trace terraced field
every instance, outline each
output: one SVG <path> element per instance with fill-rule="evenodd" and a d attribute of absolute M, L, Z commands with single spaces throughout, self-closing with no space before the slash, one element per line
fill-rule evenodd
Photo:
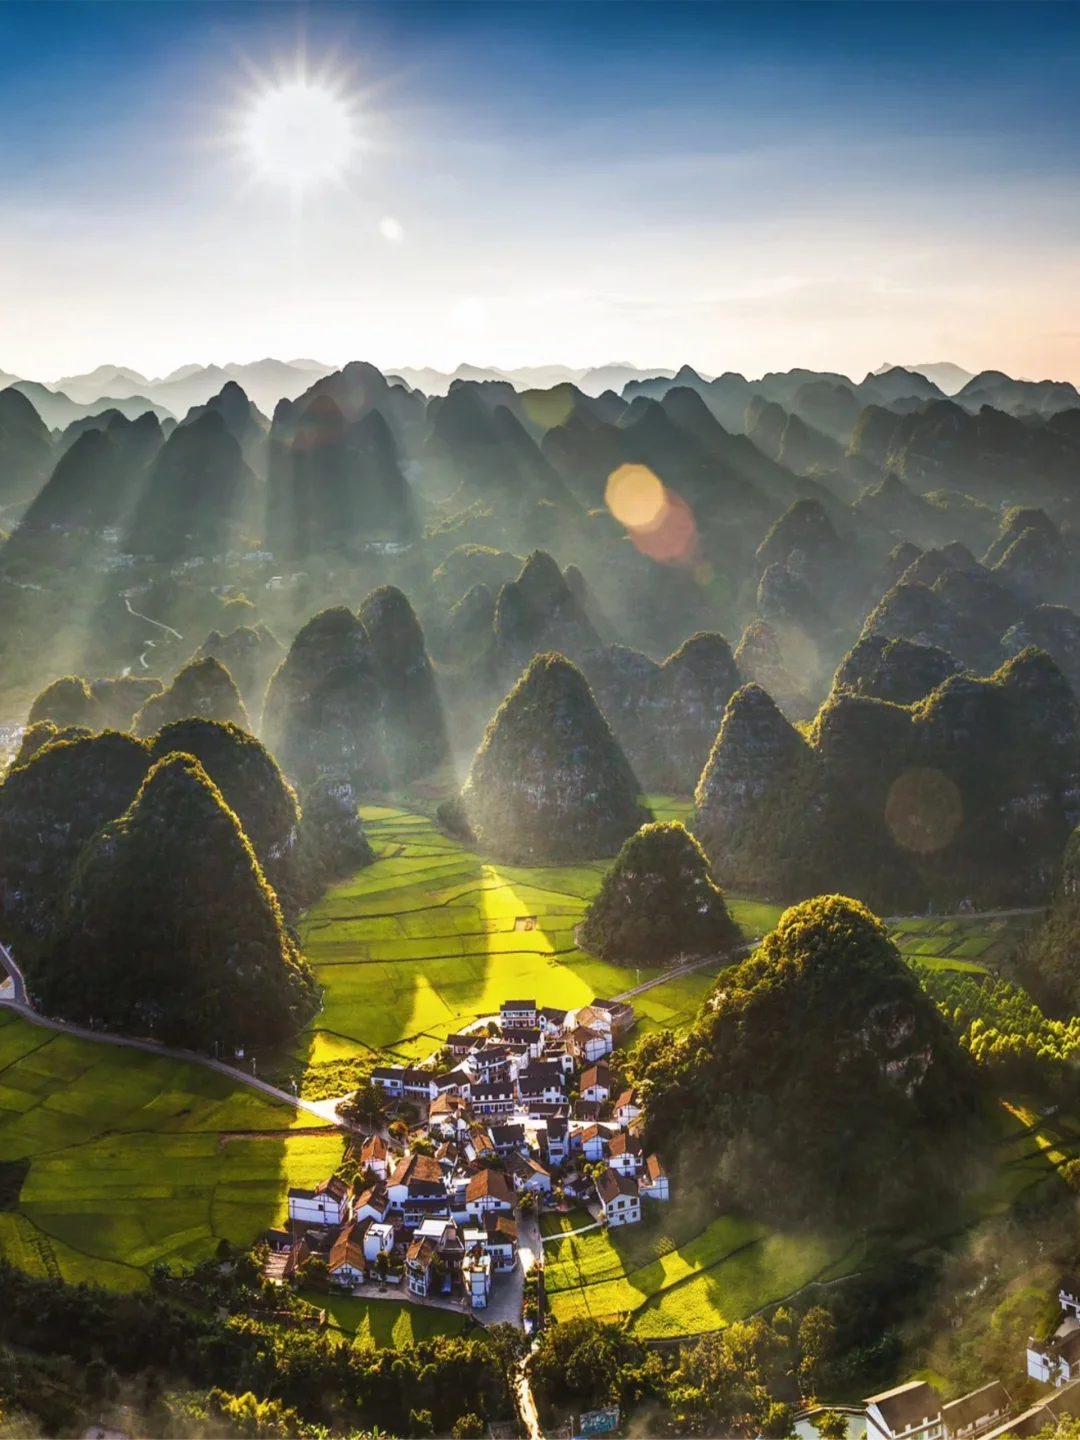
<path fill-rule="evenodd" d="M 795 1292 L 813 1280 L 834 1278 L 858 1266 L 862 1247 L 805 1235 L 783 1235 L 751 1221 L 723 1215 L 690 1239 L 664 1234 L 667 1218 L 655 1205 L 640 1232 L 598 1230 L 549 1242 L 545 1247 L 545 1282 L 552 1311 L 561 1321 L 585 1314 L 597 1318 L 630 1317 L 633 1333 L 648 1339 L 712 1331 Z"/>
<path fill-rule="evenodd" d="M 341 1136 L 324 1133 L 319 1121 L 201 1066 L 56 1034 L 0 1010 L 0 1175 L 16 1182 L 0 1190 L 0 1253 L 28 1270 L 73 1281 L 91 1280 L 122 1289 L 141 1288 L 154 1262 L 200 1259 L 212 1254 L 221 1237 L 246 1245 L 282 1217 L 288 1185 L 311 1185 L 332 1171 L 342 1156 Z"/>
<path fill-rule="evenodd" d="M 905 958 L 931 969 L 963 971 L 980 975 L 992 971 L 1008 957 L 1032 922 L 1033 916 L 1023 914 L 991 917 L 912 918 L 894 922 L 892 936 Z"/>
<path fill-rule="evenodd" d="M 313 1028 L 308 1060 L 317 1063 L 361 1053 L 387 1052 L 406 1059 L 425 1055 L 465 1020 L 497 1010 L 502 1000 L 517 994 L 564 1009 L 613 995 L 663 973 L 660 968 L 624 968 L 593 959 L 575 946 L 573 933 L 610 862 L 600 861 L 574 867 L 522 868 L 490 865 L 438 831 L 427 816 L 397 809 L 369 808 L 362 811 L 369 838 L 380 857 L 375 864 L 329 892 L 306 916 L 301 930 L 304 949 L 326 991 L 324 1008 Z M 677 1026 L 691 1019 L 712 981 L 709 970 L 661 984 L 635 1000 L 641 1034 L 659 1026 Z M 757 923 L 762 907 L 753 905 L 748 918 Z"/>

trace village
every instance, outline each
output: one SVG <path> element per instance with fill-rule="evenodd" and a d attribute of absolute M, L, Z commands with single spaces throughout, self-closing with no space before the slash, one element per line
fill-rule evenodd
<path fill-rule="evenodd" d="M 599 999 L 574 1011 L 538 1007 L 534 1000 L 503 1000 L 498 1016 L 481 1018 L 448 1039 L 423 1064 L 378 1066 L 370 1077 L 400 1117 L 349 1144 L 357 1178 L 329 1177 L 311 1190 L 294 1188 L 288 1192 L 288 1230 L 270 1231 L 267 1275 L 282 1282 L 305 1283 L 316 1277 L 346 1292 L 377 1285 L 415 1301 L 457 1304 L 475 1310 L 497 1309 L 498 1317 L 533 1328 L 537 1302 L 524 1299 L 523 1273 L 541 1258 L 538 1213 L 575 1204 L 588 1208 L 596 1225 L 623 1226 L 641 1222 L 644 1205 L 670 1200 L 670 1182 L 658 1155 L 644 1153 L 641 1109 L 634 1089 L 618 1086 L 609 1056 L 636 1021 L 632 1005 Z"/>

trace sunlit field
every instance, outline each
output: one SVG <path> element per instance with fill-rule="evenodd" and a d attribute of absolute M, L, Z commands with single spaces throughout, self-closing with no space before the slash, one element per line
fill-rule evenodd
<path fill-rule="evenodd" d="M 666 1205 L 646 1201 L 642 1225 L 609 1231 L 602 1228 L 545 1243 L 545 1281 L 551 1312 L 562 1321 L 578 1316 L 629 1321 L 634 1334 L 644 1339 L 693 1335 L 716 1330 L 809 1287 L 893 1262 L 899 1252 L 918 1244 L 955 1241 L 957 1236 L 825 1236 L 807 1232 L 784 1234 L 748 1219 L 725 1215 L 708 1222 L 680 1205 L 677 1200 Z M 1000 1138 L 987 1184 L 968 1199 L 964 1224 L 971 1229 L 1009 1209 L 1021 1195 L 1044 1183 L 1057 1183 L 1053 1175 L 1080 1152 L 1080 1125 L 1070 1116 L 1040 1117 L 1022 1104 L 1009 1102 L 996 1106 L 991 1120 Z M 544 1234 L 551 1237 L 589 1223 L 589 1217 L 583 1213 L 544 1219 Z"/>
<path fill-rule="evenodd" d="M 312 1185 L 336 1167 L 342 1149 L 339 1135 L 322 1133 L 319 1121 L 200 1066 L 55 1034 L 0 1011 L 0 1172 L 18 1175 L 17 1162 L 30 1162 L 19 1191 L 0 1212 L 0 1253 L 27 1270 L 75 1282 L 89 1280 L 125 1290 L 143 1287 L 149 1268 L 158 1261 L 192 1261 L 212 1255 L 221 1238 L 246 1246 L 285 1215 L 284 1195 L 289 1185 Z"/>
<path fill-rule="evenodd" d="M 571 867 L 522 868 L 491 865 L 441 833 L 427 816 L 400 810 L 371 808 L 362 811 L 369 838 L 381 858 L 372 866 L 331 891 L 308 913 L 301 928 L 304 950 L 325 989 L 325 1004 L 313 1027 L 312 1061 L 318 1062 L 363 1052 L 385 1052 L 412 1059 L 431 1052 L 447 1034 L 478 1015 L 494 1013 L 505 998 L 535 998 L 539 1004 L 573 1008 L 598 996 L 610 998 L 664 973 L 661 967 L 623 967 L 596 960 L 575 947 L 574 932 L 610 861 Z M 664 983 L 634 999 L 639 1035 L 661 1026 L 678 1026 L 691 1019 L 712 981 L 716 966 Z M 747 912 L 755 923 L 769 907 L 754 906 Z"/>
<path fill-rule="evenodd" d="M 321 1291 L 301 1290 L 301 1298 L 326 1311 L 331 1333 L 337 1332 L 348 1342 L 373 1345 L 377 1348 L 399 1348 L 440 1335 L 458 1335 L 472 1326 L 472 1316 L 400 1300 L 363 1296 L 328 1295 Z"/>
<path fill-rule="evenodd" d="M 546 1287 L 553 1315 L 563 1321 L 583 1314 L 598 1318 L 630 1318 L 633 1332 L 645 1339 L 713 1331 L 766 1305 L 781 1300 L 816 1279 L 834 1278 L 858 1266 L 862 1248 L 843 1240 L 774 1233 L 753 1221 L 722 1216 L 694 1234 L 695 1221 L 682 1216 L 677 1207 L 649 1204 L 642 1226 L 613 1231 L 597 1230 L 550 1242 L 545 1247 Z"/>

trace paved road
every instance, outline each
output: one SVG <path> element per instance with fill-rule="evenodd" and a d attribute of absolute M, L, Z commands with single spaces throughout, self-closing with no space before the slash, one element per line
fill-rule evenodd
<path fill-rule="evenodd" d="M 520 1417 L 523 1423 L 528 1440 L 544 1440 L 537 1410 L 528 1377 L 526 1360 L 519 1364 L 515 1381 L 515 1389 Z"/>
<path fill-rule="evenodd" d="M 7 948 L 0 942 L 0 958 L 12 982 L 13 992 L 10 996 L 0 995 L 0 1005 L 15 1012 L 32 1023 L 91 1042 L 115 1045 L 182 1060 L 215 1070 L 233 1080 L 260 1091 L 298 1110 L 312 1114 L 329 1123 L 342 1124 L 334 1109 L 335 1101 L 309 1102 L 224 1062 L 188 1050 L 166 1046 L 153 1041 L 121 1036 L 93 1030 L 43 1016 L 33 1009 L 28 998 L 23 974 Z"/>

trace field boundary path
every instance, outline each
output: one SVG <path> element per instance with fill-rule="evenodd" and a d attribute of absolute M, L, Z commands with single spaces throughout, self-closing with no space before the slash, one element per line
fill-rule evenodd
<path fill-rule="evenodd" d="M 0 1005 L 18 1014 L 31 1023 L 90 1042 L 115 1045 L 200 1065 L 270 1096 L 298 1110 L 311 1114 L 342 1128 L 332 1101 L 311 1102 L 222 1061 L 185 1049 L 167 1046 L 157 1042 L 98 1031 L 41 1015 L 30 1005 L 22 972 L 5 945 L 0 941 L 0 957 L 12 983 L 12 995 L 0 997 Z"/>
<path fill-rule="evenodd" d="M 558 1241 L 602 1228 L 606 1225 L 606 1221 L 600 1220 L 570 1231 L 561 1231 L 542 1236 L 541 1244 L 545 1244 Z"/>

